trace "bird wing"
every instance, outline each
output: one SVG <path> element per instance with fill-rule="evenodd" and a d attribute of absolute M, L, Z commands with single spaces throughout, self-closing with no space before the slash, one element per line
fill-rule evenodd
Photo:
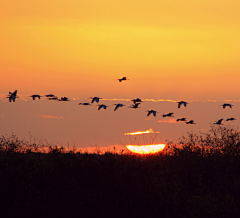
<path fill-rule="evenodd" d="M 17 91 L 16 89 L 12 95 L 16 96 L 17 95 Z"/>
<path fill-rule="evenodd" d="M 118 103 L 115 107 L 114 111 L 116 111 L 120 106 Z"/>

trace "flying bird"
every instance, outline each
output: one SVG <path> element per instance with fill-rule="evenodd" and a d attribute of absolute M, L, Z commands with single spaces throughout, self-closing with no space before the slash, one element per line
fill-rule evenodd
<path fill-rule="evenodd" d="M 191 120 L 184 123 L 189 124 L 197 124 L 193 122 L 195 121 L 194 120 Z"/>
<path fill-rule="evenodd" d="M 77 104 L 80 105 L 91 106 L 91 103 L 81 103 Z"/>
<path fill-rule="evenodd" d="M 177 122 L 182 121 L 186 121 L 186 118 L 180 118 L 176 120 Z"/>
<path fill-rule="evenodd" d="M 101 99 L 103 98 L 95 97 L 90 97 L 90 99 L 92 99 L 91 103 L 95 103 L 94 102 L 98 103 L 100 98 Z"/>
<path fill-rule="evenodd" d="M 135 109 L 140 107 L 137 107 L 141 104 L 139 103 L 134 103 L 136 104 L 132 104 L 129 108 L 134 108 Z"/>
<path fill-rule="evenodd" d="M 214 122 L 213 124 L 220 125 L 224 125 L 222 123 L 223 119 L 224 118 L 220 119 L 219 120 Z"/>
<path fill-rule="evenodd" d="M 231 108 L 232 108 L 233 105 L 228 103 L 223 103 L 225 104 L 219 106 L 223 106 L 223 108 L 224 110 L 226 106 L 227 108 L 227 106 Z"/>
<path fill-rule="evenodd" d="M 161 115 L 164 117 L 174 117 L 172 115 L 174 114 L 172 113 L 168 113 L 166 114 Z"/>
<path fill-rule="evenodd" d="M 120 79 L 116 79 L 120 81 L 118 82 L 120 82 L 128 80 L 130 80 L 126 78 L 128 77 L 123 77 Z"/>
<path fill-rule="evenodd" d="M 14 103 L 15 101 L 15 99 L 18 98 L 17 94 L 17 90 L 16 90 L 12 93 L 13 92 L 9 92 L 8 96 L 5 98 L 9 98 L 9 102 L 13 101 Z"/>
<path fill-rule="evenodd" d="M 184 101 L 177 102 L 178 104 L 178 108 L 179 108 L 183 105 L 186 107 L 188 103 Z"/>
<path fill-rule="evenodd" d="M 45 95 L 45 97 L 57 97 L 53 94 L 47 94 L 49 95 Z"/>
<path fill-rule="evenodd" d="M 107 109 L 108 106 L 107 106 L 103 104 L 99 105 L 98 106 L 98 110 L 103 109 L 101 108 L 106 109 Z"/>
<path fill-rule="evenodd" d="M 125 106 L 125 105 L 118 103 L 120 104 L 113 104 L 116 105 L 114 109 L 115 112 L 119 107 L 121 107 Z"/>
<path fill-rule="evenodd" d="M 34 101 L 35 99 L 36 98 L 40 99 L 42 96 L 36 94 L 34 95 L 28 96 L 31 97 Z"/>
<path fill-rule="evenodd" d="M 48 97 L 49 100 L 59 100 L 58 97 Z"/>
<path fill-rule="evenodd" d="M 69 98 L 65 97 L 60 97 L 62 98 L 58 100 L 60 101 L 70 101 Z"/>
<path fill-rule="evenodd" d="M 229 118 L 227 118 L 226 121 L 230 121 L 237 120 L 235 118 L 231 117 Z"/>
<path fill-rule="evenodd" d="M 156 113 L 159 113 L 157 111 L 153 110 L 149 110 L 145 112 L 148 112 L 147 116 L 150 116 L 151 114 L 155 117 L 156 117 Z"/>
<path fill-rule="evenodd" d="M 132 100 L 130 101 L 133 101 L 134 105 L 135 104 L 138 102 L 142 102 L 142 100 L 138 98 Z"/>

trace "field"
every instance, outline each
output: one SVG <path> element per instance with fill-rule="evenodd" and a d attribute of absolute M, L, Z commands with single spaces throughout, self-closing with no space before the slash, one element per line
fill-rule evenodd
<path fill-rule="evenodd" d="M 107 152 L 103 155 L 75 152 L 73 150 L 65 152 L 64 148 L 52 147 L 45 153 L 38 151 L 39 145 L 28 143 L 18 140 L 16 136 L 0 138 L 1 147 L 0 158 L 0 217 L 135 217 L 240 217 L 240 134 L 237 130 L 230 127 L 212 127 L 209 133 L 203 135 L 190 133 L 178 141 L 178 145 L 169 142 L 164 152 L 152 155 L 119 154 Z"/>

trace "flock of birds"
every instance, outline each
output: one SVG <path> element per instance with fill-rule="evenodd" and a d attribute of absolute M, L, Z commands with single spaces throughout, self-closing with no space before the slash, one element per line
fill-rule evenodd
<path fill-rule="evenodd" d="M 50 94 L 42 96 L 37 94 L 35 94 L 30 96 L 33 100 L 37 99 L 41 99 L 41 97 L 46 97 L 50 100 L 66 101 L 70 101 L 68 97 L 63 97 L 59 98 L 53 94 Z M 16 98 L 20 98 L 17 94 L 17 90 L 16 89 L 13 93 L 11 92 L 5 97 L 9 99 L 9 102 L 15 102 Z M 131 100 L 133 103 L 129 108 L 137 109 L 139 106 L 143 101 L 139 98 L 136 98 Z M 103 98 L 95 97 L 90 97 L 91 101 L 92 102 L 83 103 L 79 103 L 79 105 L 91 106 L 94 102 L 99 103 L 100 99 L 102 99 Z M 176 122 L 182 121 L 186 124 L 197 124 L 192 120 L 187 121 L 187 119 L 183 117 L 182 118 L 176 119 Z M 181 108 L 181 106 L 187 107 L 186 106 L 190 103 L 183 101 L 177 102 L 178 104 L 178 108 Z M 153 115 L 155 117 L 158 112 L 154 110 L 148 110 L 147 116 Z M 108 106 L 104 104 L 98 104 L 98 110 L 105 109 L 110 106 Z M 119 108 L 125 106 L 124 104 L 119 103 L 117 104 L 113 104 L 115 105 L 114 110 L 115 111 Z M 222 106 L 224 110 L 227 107 L 232 108 L 233 105 L 228 103 L 224 103 L 225 104 L 219 106 Z M 216 120 L 213 124 L 219 125 L 223 125 L 222 122 L 223 122 L 223 118 L 222 118 L 217 121 Z M 172 113 L 167 113 L 162 115 L 162 117 L 173 117 L 173 113 L 171 112 Z M 120 79 L 116 79 L 120 82 L 128 80 L 127 77 L 123 77 Z M 236 120 L 235 118 L 231 117 L 226 119 L 226 121 L 232 121 Z"/>

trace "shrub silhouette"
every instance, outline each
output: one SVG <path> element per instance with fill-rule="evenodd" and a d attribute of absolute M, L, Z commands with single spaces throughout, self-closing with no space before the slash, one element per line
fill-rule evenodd
<path fill-rule="evenodd" d="M 240 167 L 239 144 L 239 131 L 229 126 L 216 127 L 212 125 L 209 132 L 196 134 L 190 132 L 175 143 L 168 143 L 166 151 L 153 155 L 140 155 L 109 153 L 101 154 L 76 153 L 72 150 L 71 152 L 54 146 L 47 153 L 35 152 L 26 152 L 25 146 L 30 146 L 15 137 L 9 139 L 5 137 L 1 137 L 0 168 L 0 210 L 2 217 L 95 217 L 99 216 L 110 217 L 124 217 L 128 216 L 153 217 L 238 217 L 240 213 Z"/>
<path fill-rule="evenodd" d="M 188 132 L 186 136 L 182 136 L 176 143 L 168 142 L 167 147 L 165 153 L 169 154 L 171 153 L 175 155 L 185 152 L 189 154 L 192 153 L 200 155 L 239 155 L 240 147 L 240 132 L 232 126 L 217 126 L 211 125 L 210 130 L 206 133 L 198 133 Z"/>

